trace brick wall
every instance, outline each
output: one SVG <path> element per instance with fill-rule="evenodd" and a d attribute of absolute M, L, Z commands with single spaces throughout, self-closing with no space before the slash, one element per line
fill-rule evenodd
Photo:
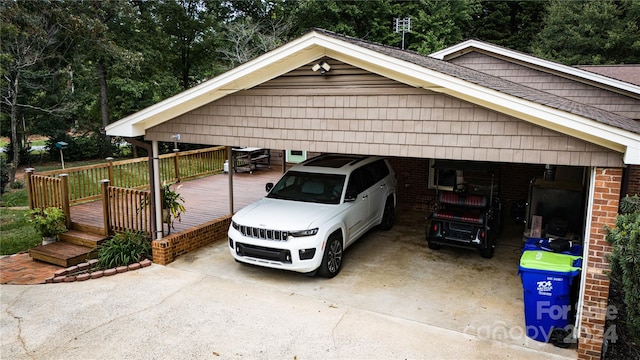
<path fill-rule="evenodd" d="M 179 256 L 203 247 L 219 240 L 227 240 L 227 233 L 231 219 L 231 215 L 227 215 L 216 219 L 197 227 L 193 228 L 174 234 L 169 235 L 159 240 L 154 240 L 152 243 L 153 262 L 162 265 L 166 265 L 172 262 Z"/>
<path fill-rule="evenodd" d="M 630 196 L 636 195 L 640 195 L 640 166 L 636 165 L 629 167 L 628 172 L 628 181 L 627 194 Z"/>
<path fill-rule="evenodd" d="M 611 248 L 606 239 L 605 225 L 614 226 L 616 217 L 618 213 L 619 196 L 621 188 L 622 174 L 622 169 L 615 168 L 596 168 L 594 197 L 592 211 L 592 219 L 589 231 L 590 236 L 588 253 L 584 261 L 582 275 L 585 279 L 585 291 L 583 297 L 582 318 L 578 351 L 579 359 L 597 360 L 601 358 L 601 354 L 605 330 L 605 317 L 608 303 L 609 279 L 606 272 L 610 267 L 606 256 L 611 252 Z"/>

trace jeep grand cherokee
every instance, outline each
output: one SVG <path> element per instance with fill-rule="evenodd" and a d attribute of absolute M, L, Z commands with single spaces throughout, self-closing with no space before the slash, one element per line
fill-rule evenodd
<path fill-rule="evenodd" d="M 382 229 L 390 229 L 394 222 L 396 181 L 394 172 L 386 159 L 380 157 L 334 154 L 325 154 L 308 160 L 291 168 L 275 185 L 268 183 L 266 187 L 269 195 L 242 209 L 234 215 L 228 232 L 230 252 L 238 262 L 267 267 L 321 275 L 330 278 L 336 276 L 341 269 L 343 250 L 376 225 Z"/>

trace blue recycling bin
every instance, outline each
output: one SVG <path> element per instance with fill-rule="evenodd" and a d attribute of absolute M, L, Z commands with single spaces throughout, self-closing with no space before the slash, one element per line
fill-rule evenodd
<path fill-rule="evenodd" d="M 542 250 L 547 251 L 554 252 L 549 243 L 555 241 L 548 238 L 528 238 L 523 248 L 523 251 L 530 250 Z M 578 256 L 582 256 L 583 252 L 583 248 L 581 244 L 571 242 L 568 249 L 558 253 Z"/>
<path fill-rule="evenodd" d="M 555 253 L 541 250 L 527 250 L 522 253 L 520 261 L 519 270 L 523 286 L 526 333 L 528 337 L 541 342 L 551 342 L 557 346 L 565 347 L 569 344 L 563 340 L 571 331 L 570 321 L 574 311 L 572 302 L 571 285 L 580 274 L 582 263 L 582 257 L 572 255 Z"/>

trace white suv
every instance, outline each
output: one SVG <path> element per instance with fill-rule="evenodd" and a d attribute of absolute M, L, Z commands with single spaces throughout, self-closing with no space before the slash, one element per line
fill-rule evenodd
<path fill-rule="evenodd" d="M 245 207 L 234 215 L 228 232 L 230 252 L 237 261 L 267 267 L 320 275 L 329 278 L 334 277 L 341 269 L 343 250 L 369 230 L 376 226 L 387 231 L 393 226 L 396 201 L 396 183 L 395 174 L 388 161 L 381 157 L 334 154 L 325 154 L 308 160 L 291 168 L 275 185 L 268 183 L 266 187 L 269 195 Z"/>

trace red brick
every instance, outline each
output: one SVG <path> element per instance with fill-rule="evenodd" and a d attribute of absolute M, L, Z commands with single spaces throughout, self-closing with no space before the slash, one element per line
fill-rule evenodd
<path fill-rule="evenodd" d="M 119 273 L 123 273 L 128 271 L 128 267 L 126 266 L 120 266 L 116 268 L 116 272 Z"/>
<path fill-rule="evenodd" d="M 116 274 L 117 272 L 118 271 L 114 268 L 109 269 L 105 270 L 104 270 L 103 274 L 105 275 L 103 276 L 111 276 Z"/>
<path fill-rule="evenodd" d="M 54 272 L 54 274 L 57 278 L 59 276 L 63 276 L 67 274 L 67 269 L 65 268 L 66 269 L 61 269 L 57 271 Z"/>
<path fill-rule="evenodd" d="M 104 271 L 100 270 L 101 271 L 96 271 L 91 273 L 91 278 L 94 279 L 100 278 L 104 276 Z"/>
<path fill-rule="evenodd" d="M 131 270 L 136 270 L 141 268 L 143 266 L 139 263 L 135 263 L 128 265 L 128 269 Z"/>
<path fill-rule="evenodd" d="M 64 282 L 66 277 L 67 276 L 56 276 L 58 277 L 54 277 L 53 282 L 56 283 Z"/>
<path fill-rule="evenodd" d="M 76 280 L 76 276 L 72 275 L 68 276 L 66 276 L 64 280 L 64 282 L 75 282 Z"/>
<path fill-rule="evenodd" d="M 91 274 L 87 273 L 84 273 L 77 276 L 77 281 L 83 281 L 87 280 L 91 278 Z"/>

